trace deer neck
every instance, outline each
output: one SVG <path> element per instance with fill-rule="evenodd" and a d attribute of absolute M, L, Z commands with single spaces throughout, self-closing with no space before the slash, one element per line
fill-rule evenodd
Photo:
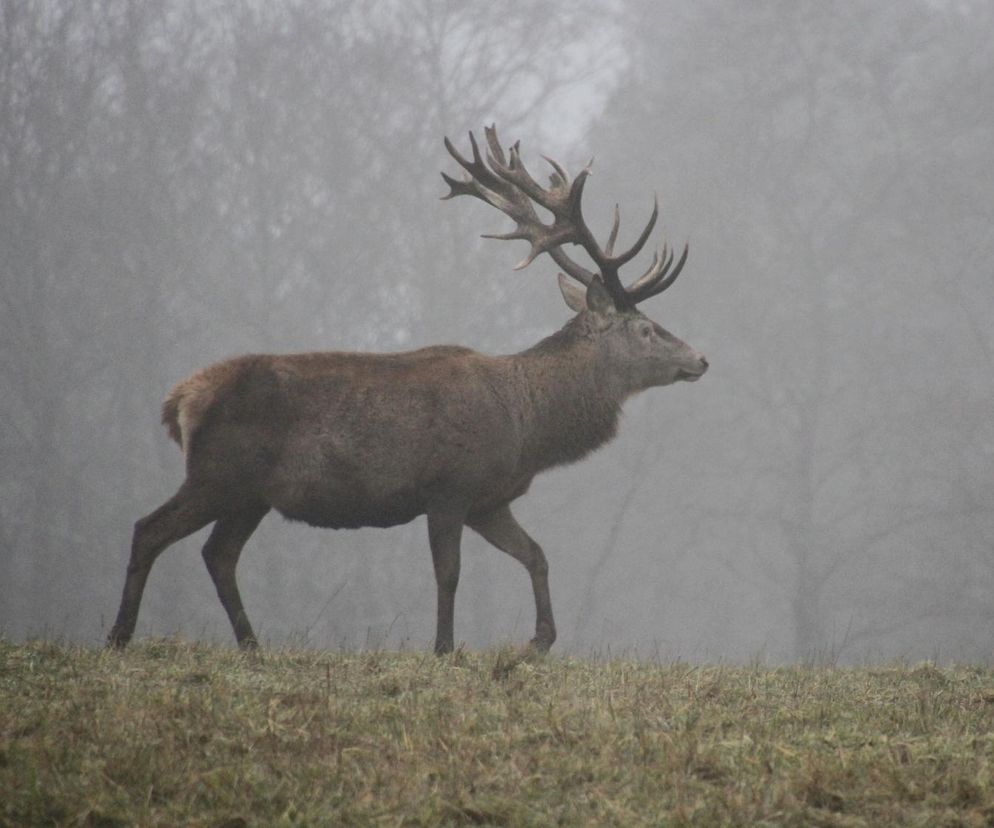
<path fill-rule="evenodd" d="M 575 321 L 527 351 L 512 357 L 524 384 L 522 425 L 524 433 L 523 460 L 537 472 L 551 466 L 575 462 L 608 441 L 616 434 L 621 405 L 628 393 L 609 369 L 594 339 Z"/>

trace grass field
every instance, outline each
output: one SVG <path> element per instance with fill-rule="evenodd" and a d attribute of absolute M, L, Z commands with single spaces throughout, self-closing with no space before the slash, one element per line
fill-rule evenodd
<path fill-rule="evenodd" d="M 145 642 L 121 654 L 40 642 L 17 645 L 0 641 L 0 825 L 200 825 L 233 827 L 251 825 L 994 825 L 994 670 L 970 667 L 788 668 L 657 665 L 558 658 L 522 659 L 509 650 L 436 658 L 429 654 L 274 652 L 249 657 L 232 650 L 170 641 Z"/>

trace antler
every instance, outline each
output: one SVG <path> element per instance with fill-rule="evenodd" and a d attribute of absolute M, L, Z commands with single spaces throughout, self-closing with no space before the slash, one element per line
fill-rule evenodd
<path fill-rule="evenodd" d="M 581 202 L 584 187 L 591 170 L 592 161 L 571 181 L 564 168 L 551 158 L 542 156 L 553 168 L 548 189 L 540 186 L 526 169 L 520 158 L 520 142 L 515 142 L 506 155 L 499 142 L 495 126 L 484 128 L 488 147 L 485 164 L 473 132 L 469 133 L 473 159 L 467 160 L 446 136 L 445 147 L 468 175 L 459 181 L 443 172 L 442 176 L 451 189 L 444 199 L 470 194 L 499 209 L 516 221 L 515 231 L 503 234 L 487 234 L 483 237 L 505 240 L 522 239 L 531 242 L 530 252 L 514 269 L 523 269 L 544 251 L 569 275 L 588 287 L 593 279 L 600 280 L 618 308 L 628 308 L 667 289 L 674 282 L 684 265 L 688 254 L 687 245 L 672 271 L 674 255 L 665 245 L 656 253 L 648 270 L 626 288 L 620 281 L 619 269 L 641 251 L 650 236 L 658 216 L 658 200 L 656 200 L 648 223 L 634 244 L 622 253 L 613 255 L 620 224 L 620 211 L 616 205 L 612 227 L 605 249 L 600 247 L 583 218 Z M 566 242 L 582 246 L 599 271 L 594 273 L 569 258 L 561 248 Z M 538 204 L 553 215 L 553 224 L 543 224 L 533 205 Z"/>

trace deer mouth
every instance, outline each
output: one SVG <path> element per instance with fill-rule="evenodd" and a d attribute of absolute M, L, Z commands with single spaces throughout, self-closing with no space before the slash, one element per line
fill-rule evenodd
<path fill-rule="evenodd" d="M 698 372 L 693 372 L 682 369 L 678 371 L 676 379 L 678 381 L 695 382 L 701 378 L 707 370 L 703 369 Z"/>

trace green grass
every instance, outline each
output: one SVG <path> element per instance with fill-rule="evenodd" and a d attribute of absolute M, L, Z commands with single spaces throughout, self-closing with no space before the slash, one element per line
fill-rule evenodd
<path fill-rule="evenodd" d="M 521 659 L 508 650 L 437 658 L 429 654 L 272 652 L 247 657 L 233 650 L 168 641 L 142 643 L 120 654 L 41 642 L 16 645 L 0 640 L 0 825 L 451 825 L 994 825 L 994 670 L 973 667 L 799 668 L 664 666 L 559 658 Z"/>

